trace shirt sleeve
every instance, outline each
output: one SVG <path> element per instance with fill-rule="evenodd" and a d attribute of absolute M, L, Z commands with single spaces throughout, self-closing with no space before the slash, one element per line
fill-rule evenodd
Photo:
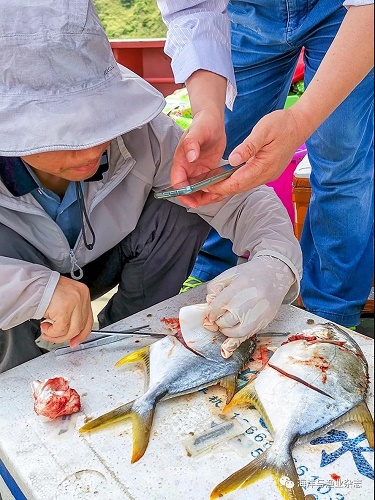
<path fill-rule="evenodd" d="M 196 70 L 203 69 L 221 75 L 227 79 L 227 93 L 226 104 L 231 110 L 236 96 L 236 86 L 231 55 L 231 29 L 229 16 L 227 10 L 228 0 L 208 0 L 204 1 L 190 0 L 183 0 L 176 2 L 172 0 L 157 0 L 163 19 L 168 29 L 165 51 L 172 59 L 172 68 L 176 83 L 184 83 Z"/>
<path fill-rule="evenodd" d="M 343 5 L 348 8 L 348 7 L 355 6 L 361 6 L 374 4 L 374 0 L 347 0 L 345 1 L 344 1 Z"/>

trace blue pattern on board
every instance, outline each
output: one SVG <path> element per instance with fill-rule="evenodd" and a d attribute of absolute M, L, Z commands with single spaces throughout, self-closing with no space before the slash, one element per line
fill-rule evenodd
<path fill-rule="evenodd" d="M 320 466 L 324 467 L 334 462 L 347 452 L 351 453 L 358 471 L 364 476 L 374 480 L 374 469 L 366 460 L 363 455 L 364 452 L 374 452 L 373 448 L 367 447 L 358 447 L 358 444 L 366 439 L 365 432 L 356 438 L 350 439 L 345 431 L 330 430 L 326 436 L 315 439 L 311 441 L 312 445 L 337 443 L 341 443 L 343 445 L 333 453 L 327 453 L 324 449 L 322 452 L 322 457 Z"/>

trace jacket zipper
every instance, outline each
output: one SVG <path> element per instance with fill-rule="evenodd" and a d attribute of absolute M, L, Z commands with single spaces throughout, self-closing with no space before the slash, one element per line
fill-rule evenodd
<path fill-rule="evenodd" d="M 73 250 L 69 250 L 69 254 L 71 262 L 71 269 L 70 274 L 72 278 L 73 279 L 77 281 L 81 280 L 84 274 L 82 268 L 77 264 L 77 260 Z"/>

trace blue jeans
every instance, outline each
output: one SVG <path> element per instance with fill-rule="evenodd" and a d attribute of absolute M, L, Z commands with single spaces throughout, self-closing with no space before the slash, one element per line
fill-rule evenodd
<path fill-rule="evenodd" d="M 312 167 L 311 183 L 312 196 L 301 240 L 304 262 L 304 273 L 301 285 L 301 294 L 304 305 L 311 312 L 346 326 L 359 325 L 361 311 L 370 291 L 373 273 L 373 132 L 374 128 L 373 115 L 373 70 L 313 135 L 307 143 L 309 157 Z M 346 13 L 341 0 L 239 0 L 230 2 L 229 8 L 232 21 L 232 56 L 235 69 L 238 93 L 233 112 L 226 112 L 227 146 L 226 154 L 246 138 L 259 119 L 271 111 L 283 108 L 301 49 L 305 46 L 305 86 L 309 84 L 334 38 Z M 217 263 L 212 267 L 209 259 L 202 263 L 202 257 L 210 255 L 211 238 L 221 238 L 211 232 L 196 263 L 201 267 L 191 273 L 197 277 L 215 273 L 219 267 Z M 227 260 L 219 271 L 221 272 L 235 263 L 236 257 L 231 251 L 230 244 L 226 239 L 221 249 Z"/>

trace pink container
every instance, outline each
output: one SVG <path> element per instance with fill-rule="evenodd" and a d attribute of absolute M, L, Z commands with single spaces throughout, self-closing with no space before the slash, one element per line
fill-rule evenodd
<path fill-rule="evenodd" d="M 272 187 L 283 203 L 287 210 L 291 220 L 294 225 L 294 210 L 292 200 L 292 193 L 293 175 L 295 170 L 297 166 L 305 156 L 307 154 L 307 150 L 305 144 L 301 145 L 294 155 L 292 160 L 283 173 L 278 179 L 274 181 L 267 184 L 268 186 Z"/>

